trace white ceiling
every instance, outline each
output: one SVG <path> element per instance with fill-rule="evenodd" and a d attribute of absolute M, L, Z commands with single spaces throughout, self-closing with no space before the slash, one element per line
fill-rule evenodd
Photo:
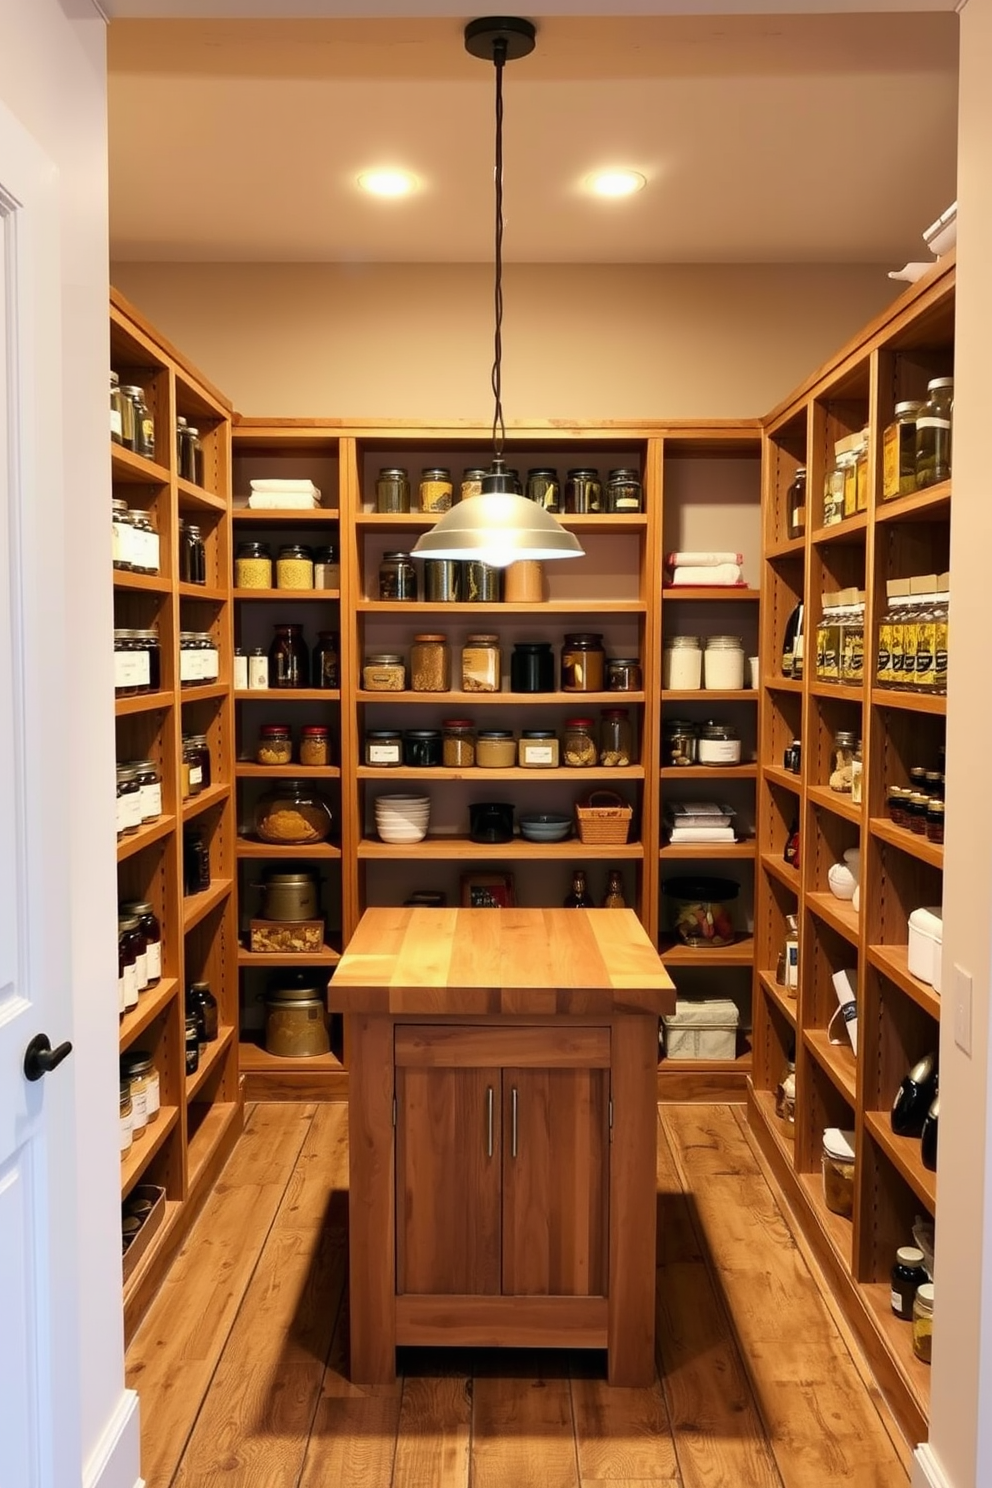
<path fill-rule="evenodd" d="M 574 14 L 593 5 L 570 0 L 568 16 L 544 14 L 534 55 L 509 65 L 506 75 L 506 258 L 515 262 L 901 262 L 925 256 L 919 233 L 955 198 L 957 22 L 953 13 L 702 15 L 599 16 Z M 363 19 L 119 20 L 110 27 L 111 241 L 117 260 L 474 262 L 492 257 L 493 68 L 463 52 L 464 13 L 417 20 L 396 0 L 391 21 L 362 6 Z M 417 196 L 393 203 L 369 199 L 354 186 L 358 171 L 381 163 L 405 166 L 423 181 Z M 605 165 L 632 165 L 649 179 L 639 196 L 611 204 L 592 199 L 580 187 L 587 172 Z M 113 12 L 272 10 L 260 0 L 114 0 Z M 311 14 L 357 7 L 312 0 Z"/>

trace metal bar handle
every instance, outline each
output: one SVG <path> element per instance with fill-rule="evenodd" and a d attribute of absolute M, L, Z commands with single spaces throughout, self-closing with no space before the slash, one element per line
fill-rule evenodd
<path fill-rule="evenodd" d="M 511 1096 L 511 1157 L 516 1159 L 518 1150 L 518 1091 L 516 1087 L 512 1087 Z"/>
<path fill-rule="evenodd" d="M 486 1095 L 487 1115 L 487 1157 L 492 1159 L 494 1151 L 494 1087 L 488 1086 Z"/>

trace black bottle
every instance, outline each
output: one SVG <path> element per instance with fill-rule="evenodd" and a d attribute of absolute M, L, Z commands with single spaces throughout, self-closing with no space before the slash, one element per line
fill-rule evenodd
<path fill-rule="evenodd" d="M 922 1133 L 926 1116 L 937 1090 L 937 1060 L 935 1054 L 928 1054 L 913 1066 L 903 1080 L 892 1106 L 891 1121 L 893 1132 L 901 1136 L 918 1136 Z"/>
<path fill-rule="evenodd" d="M 218 1004 L 209 987 L 208 982 L 193 982 L 187 991 L 187 1012 L 201 1018 L 205 1042 L 215 1041 L 218 1036 Z"/>
<path fill-rule="evenodd" d="M 924 1122 L 921 1139 L 921 1156 L 924 1167 L 930 1171 L 936 1171 L 937 1165 L 938 1130 L 939 1108 L 939 1094 L 933 1099 Z"/>
<path fill-rule="evenodd" d="M 571 892 L 564 898 L 563 907 L 570 908 L 594 908 L 594 901 L 588 891 L 585 871 L 577 868 L 573 873 Z"/>

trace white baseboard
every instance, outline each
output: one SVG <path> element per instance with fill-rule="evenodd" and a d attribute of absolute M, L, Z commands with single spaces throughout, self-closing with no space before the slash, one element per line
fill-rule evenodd
<path fill-rule="evenodd" d="M 924 1443 L 917 1448 L 914 1454 L 912 1482 L 911 1488 L 953 1488 L 928 1443 Z"/>
<path fill-rule="evenodd" d="M 86 1463 L 83 1474 L 83 1488 L 144 1488 L 144 1481 L 140 1475 L 140 1423 L 138 1394 L 132 1390 L 124 1390 L 97 1446 Z"/>

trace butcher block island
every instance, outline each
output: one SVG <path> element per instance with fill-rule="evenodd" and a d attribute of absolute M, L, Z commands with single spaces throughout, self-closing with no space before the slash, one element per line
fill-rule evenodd
<path fill-rule="evenodd" d="M 635 914 L 629 910 L 372 908 L 361 919 L 329 987 L 330 1008 L 345 1014 L 350 1063 L 350 1310 L 352 1379 L 366 1385 L 395 1379 L 397 1345 L 606 1348 L 610 1384 L 649 1385 L 654 1374 L 655 1197 L 658 1018 L 675 1008 L 675 989 Z"/>

